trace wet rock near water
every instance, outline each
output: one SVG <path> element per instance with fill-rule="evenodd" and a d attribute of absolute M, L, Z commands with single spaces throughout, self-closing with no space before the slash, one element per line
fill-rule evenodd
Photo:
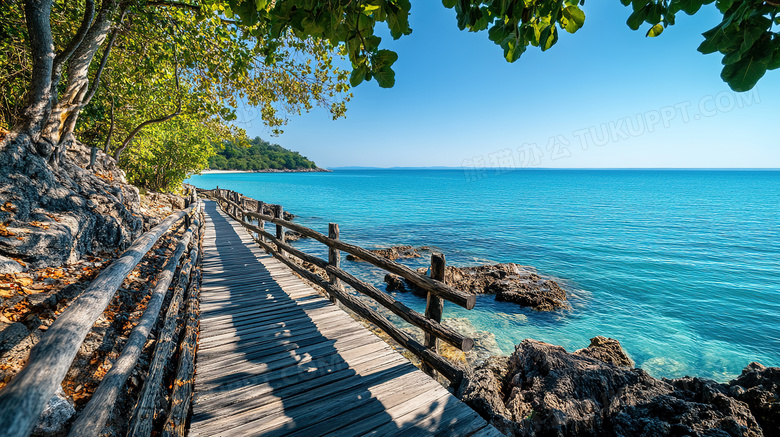
<path fill-rule="evenodd" d="M 387 291 L 399 291 L 404 292 L 409 291 L 406 286 L 406 281 L 401 277 L 397 275 L 388 273 L 384 276 L 384 281 L 387 285 L 386 287 Z"/>
<path fill-rule="evenodd" d="M 393 246 L 389 248 L 368 250 L 372 253 L 391 260 L 415 258 L 420 258 L 421 256 L 418 252 L 418 250 L 427 250 L 426 246 L 416 249 L 412 246 L 406 245 L 400 245 L 398 246 Z M 349 254 L 345 258 L 350 261 L 359 262 L 363 261 L 363 260 L 353 255 Z"/>
<path fill-rule="evenodd" d="M 762 429 L 747 404 L 732 396 L 730 387 L 710 380 L 689 377 L 670 380 L 655 379 L 642 370 L 623 367 L 610 363 L 624 363 L 627 356 L 616 340 L 595 337 L 588 348 L 570 354 L 561 347 L 533 340 L 522 341 L 510 358 L 494 357 L 468 371 L 456 394 L 507 436 L 673 436 L 680 435 L 703 436 L 749 436 L 778 435 L 778 429 Z M 750 379 L 765 382 L 757 385 L 763 387 L 774 375 L 759 369 L 751 370 L 747 373 L 756 372 Z"/>
<path fill-rule="evenodd" d="M 305 236 L 298 232 L 287 230 L 289 231 L 285 231 L 285 242 L 292 242 L 297 241 L 304 238 L 308 238 L 309 237 Z"/>
<path fill-rule="evenodd" d="M 752 362 L 744 369 L 739 377 L 729 383 L 729 392 L 732 396 L 748 405 L 767 436 L 772 435 L 780 436 L 780 368 L 774 367 L 766 367 L 758 363 Z"/>
<path fill-rule="evenodd" d="M 622 348 L 618 340 L 601 336 L 597 336 L 591 339 L 591 344 L 586 348 L 577 350 L 572 354 L 590 357 L 611 364 L 629 369 L 634 367 L 635 363 Z"/>
<path fill-rule="evenodd" d="M 445 279 L 446 284 L 456 289 L 475 294 L 494 294 L 496 300 L 510 302 L 539 311 L 552 311 L 569 307 L 565 290 L 554 280 L 540 276 L 533 268 L 512 263 L 495 264 L 472 267 L 458 267 L 446 266 Z M 399 283 L 399 277 L 392 275 L 386 275 L 385 280 L 393 290 L 402 291 L 409 290 L 415 292 L 419 291 L 415 285 L 405 280 L 405 286 L 401 287 Z M 421 268 L 416 271 L 423 276 L 428 274 L 428 268 Z"/>

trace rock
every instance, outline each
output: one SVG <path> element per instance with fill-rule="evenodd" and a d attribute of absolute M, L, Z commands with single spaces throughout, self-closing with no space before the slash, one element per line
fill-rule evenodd
<path fill-rule="evenodd" d="M 60 388 L 48 402 L 41 415 L 38 423 L 31 434 L 33 436 L 51 436 L 58 435 L 66 430 L 66 425 L 76 413 L 75 408 L 72 402 Z"/>
<path fill-rule="evenodd" d="M 496 356 L 484 361 L 478 368 L 467 370 L 467 375 L 456 391 L 456 396 L 473 409 L 500 431 L 507 435 L 513 435 L 518 425 L 510 419 L 502 398 L 508 384 L 505 378 L 508 373 L 509 357 Z"/>
<path fill-rule="evenodd" d="M 19 273 L 27 271 L 27 268 L 23 266 L 18 262 L 4 256 L 0 256 L 0 274 Z"/>
<path fill-rule="evenodd" d="M 406 287 L 406 283 L 403 278 L 397 275 L 389 273 L 385 275 L 384 280 L 387 284 L 386 291 L 399 291 L 404 292 L 408 291 Z"/>
<path fill-rule="evenodd" d="M 758 363 L 752 362 L 744 369 L 739 377 L 729 383 L 729 393 L 739 400 L 746 403 L 767 436 L 780 436 L 780 367 L 766 367 Z"/>
<path fill-rule="evenodd" d="M 11 349 L 19 343 L 30 334 L 29 330 L 22 322 L 15 322 L 17 323 L 8 324 L 0 323 L 0 355 Z"/>
<path fill-rule="evenodd" d="M 89 148 L 74 140 L 67 143 L 68 153 L 57 166 L 50 166 L 44 158 L 28 151 L 38 149 L 29 136 L 22 134 L 9 134 L 0 144 L 0 221 L 5 229 L 0 239 L 0 255 L 9 258 L 20 259 L 31 269 L 54 267 L 74 262 L 86 254 L 95 254 L 125 249 L 144 230 L 140 204 L 133 188 L 127 184 L 123 174 L 110 157 L 93 171 L 83 169 L 79 164 L 89 160 Z"/>
<path fill-rule="evenodd" d="M 379 256 L 392 260 L 400 259 L 417 258 L 422 257 L 412 246 L 406 245 L 400 245 L 398 246 L 393 246 L 389 248 L 381 249 L 374 249 L 369 251 Z M 346 259 L 350 261 L 361 262 L 363 260 L 353 255 L 348 254 Z"/>
<path fill-rule="evenodd" d="M 285 232 L 285 242 L 290 242 L 297 241 L 303 238 L 307 238 L 307 237 L 298 232 L 289 230 Z"/>
<path fill-rule="evenodd" d="M 618 340 L 601 336 L 592 337 L 590 345 L 586 348 L 580 349 L 574 352 L 575 355 L 586 356 L 597 359 L 604 362 L 627 368 L 633 368 L 635 363 L 627 354 L 620 344 Z"/>
<path fill-rule="evenodd" d="M 497 301 L 507 301 L 539 311 L 551 311 L 559 309 L 568 308 L 566 293 L 554 280 L 538 275 L 533 268 L 512 263 L 495 264 L 472 267 L 446 267 L 445 276 L 446 283 L 456 289 L 477 294 L 494 294 Z M 427 268 L 421 268 L 416 271 L 423 276 L 427 274 Z M 414 291 L 415 287 L 407 281 L 407 286 Z"/>
<path fill-rule="evenodd" d="M 491 359 L 466 374 L 456 394 L 492 424 L 508 435 L 531 436 L 663 436 L 682 435 L 705 436 L 739 436 L 760 437 L 764 434 L 746 404 L 728 395 L 728 387 L 713 381 L 694 378 L 657 380 L 642 370 L 622 368 L 587 355 L 567 353 L 562 347 L 533 340 L 524 340 L 509 359 L 505 369 Z M 614 350 L 616 343 L 596 339 L 589 348 Z M 615 360 L 611 354 L 606 358 Z"/>

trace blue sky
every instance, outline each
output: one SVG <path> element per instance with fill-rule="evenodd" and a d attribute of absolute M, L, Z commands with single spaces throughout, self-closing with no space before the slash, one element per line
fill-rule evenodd
<path fill-rule="evenodd" d="M 503 60 L 501 48 L 489 41 L 486 32 L 471 33 L 458 30 L 453 12 L 434 0 L 413 1 L 411 22 L 414 33 L 395 41 L 385 36 L 382 44 L 400 54 L 395 66 L 397 83 L 393 89 L 380 89 L 374 80 L 356 87 L 345 118 L 335 122 L 321 109 L 292 119 L 281 136 L 272 138 L 259 121 L 245 126 L 250 136 L 259 136 L 305 155 L 324 167 L 355 166 L 475 166 L 585 168 L 780 168 L 780 148 L 775 133 L 780 106 L 780 70 L 768 72 L 751 93 L 736 95 L 720 78 L 720 55 L 702 55 L 695 50 L 703 38 L 699 35 L 719 22 L 719 15 L 712 5 L 691 17 L 683 15 L 658 38 L 645 38 L 645 28 L 632 32 L 624 23 L 630 12 L 616 0 L 588 1 L 583 8 L 587 16 L 584 27 L 574 35 L 562 33 L 556 46 L 544 53 L 532 47 L 513 65 Z"/>

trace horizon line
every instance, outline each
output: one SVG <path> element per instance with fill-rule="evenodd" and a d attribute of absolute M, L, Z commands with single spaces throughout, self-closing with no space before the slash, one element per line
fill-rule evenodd
<path fill-rule="evenodd" d="M 513 171 L 560 170 L 689 170 L 712 171 L 780 171 L 780 167 L 534 167 L 528 168 L 506 167 L 483 167 L 479 168 L 463 167 L 434 166 L 412 167 L 399 166 L 387 167 L 358 166 L 337 166 L 332 167 L 323 167 L 329 170 L 456 170 L 475 171 L 479 170 L 490 171 L 500 171 L 508 173 Z"/>

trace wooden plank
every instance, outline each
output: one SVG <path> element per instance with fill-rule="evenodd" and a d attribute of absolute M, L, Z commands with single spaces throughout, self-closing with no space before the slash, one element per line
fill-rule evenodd
<path fill-rule="evenodd" d="M 182 266 L 179 280 L 168 308 L 163 328 L 156 343 L 152 361 L 148 375 L 143 384 L 139 398 L 134 408 L 127 437 L 140 437 L 152 435 L 152 423 L 156 415 L 158 399 L 160 395 L 165 368 L 173 351 L 174 341 L 180 328 L 178 324 L 178 315 L 183 299 L 184 292 L 193 284 L 189 277 L 193 267 L 197 262 L 199 254 L 197 248 L 193 248 L 190 252 L 188 260 Z"/>
<path fill-rule="evenodd" d="M 12 437 L 28 435 L 34 427 L 37 420 L 47 403 L 58 389 L 87 334 L 108 305 L 125 278 L 164 233 L 176 222 L 193 209 L 194 205 L 187 210 L 174 213 L 154 228 L 137 239 L 119 258 L 114 261 L 95 278 L 87 289 L 57 318 L 30 352 L 27 364 L 8 384 L 0 393 L 0 427 L 6 436 Z"/>
<path fill-rule="evenodd" d="M 230 257 L 203 270 L 204 286 L 214 287 L 203 292 L 203 304 L 210 307 L 209 313 L 203 312 L 195 382 L 192 423 L 189 432 L 193 436 L 236 435 L 359 435 L 379 429 L 416 431 L 413 425 L 430 416 L 427 431 L 455 430 L 455 435 L 483 430 L 488 424 L 461 409 L 450 406 L 439 411 L 430 403 L 458 401 L 443 387 L 416 368 L 384 342 L 328 301 L 291 272 L 283 260 L 241 249 L 240 244 L 252 244 L 252 236 L 210 204 L 205 246 L 225 243 Z M 317 278 L 332 290 L 336 288 L 327 279 Z M 244 275 L 248 268 L 263 275 Z M 209 282 L 209 275 L 227 279 Z M 219 251 L 211 251 L 214 257 L 220 257 Z M 254 292 L 259 286 L 268 291 Z"/>
<path fill-rule="evenodd" d="M 134 368 L 153 325 L 157 322 L 162 305 L 180 259 L 188 245 L 193 234 L 199 224 L 197 219 L 181 238 L 173 254 L 157 278 L 157 283 L 152 291 L 146 308 L 138 323 L 133 329 L 119 357 L 113 364 L 72 426 L 69 436 L 89 436 L 98 435 L 102 430 L 112 410 L 106 407 L 114 404 L 131 372 Z"/>

